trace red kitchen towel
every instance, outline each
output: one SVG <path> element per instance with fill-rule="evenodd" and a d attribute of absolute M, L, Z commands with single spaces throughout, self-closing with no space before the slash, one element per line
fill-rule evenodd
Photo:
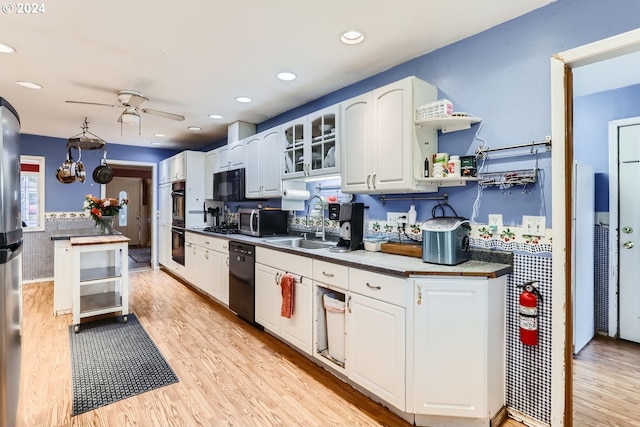
<path fill-rule="evenodd" d="M 295 280 L 293 276 L 287 273 L 287 274 L 282 275 L 280 282 L 282 299 L 281 310 L 281 316 L 286 318 L 290 318 L 293 314 L 294 308 L 294 296 Z"/>

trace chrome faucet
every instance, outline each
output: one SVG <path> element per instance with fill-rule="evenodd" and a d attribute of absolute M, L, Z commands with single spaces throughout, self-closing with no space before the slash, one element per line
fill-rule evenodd
<path fill-rule="evenodd" d="M 307 224 L 309 224 L 309 209 L 313 203 L 311 203 L 316 197 L 319 201 L 321 206 L 322 215 L 322 219 L 321 232 L 315 231 L 315 237 L 321 237 L 324 242 L 326 237 L 325 228 L 325 206 L 324 199 L 318 195 L 314 195 L 309 199 L 307 208 L 307 212 L 306 216 Z"/>

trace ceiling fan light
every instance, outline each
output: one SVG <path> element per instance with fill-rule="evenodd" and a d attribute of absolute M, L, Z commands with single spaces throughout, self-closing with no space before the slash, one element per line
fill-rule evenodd
<path fill-rule="evenodd" d="M 122 113 L 121 117 L 121 121 L 126 124 L 137 124 L 141 121 L 139 115 L 134 112 L 130 112 L 126 111 Z"/>

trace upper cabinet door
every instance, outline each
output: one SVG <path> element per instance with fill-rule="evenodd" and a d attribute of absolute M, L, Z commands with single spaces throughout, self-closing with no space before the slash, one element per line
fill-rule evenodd
<path fill-rule="evenodd" d="M 262 163 L 261 158 L 261 140 L 260 135 L 255 135 L 255 136 L 247 138 L 244 145 L 244 153 L 246 157 L 244 161 L 245 165 L 245 193 L 246 197 L 252 197 L 257 198 L 261 197 L 261 167 Z"/>
<path fill-rule="evenodd" d="M 229 146 L 229 153 L 230 169 L 236 169 L 244 167 L 244 142 L 242 142 L 246 140 L 243 140 L 233 143 Z"/>
<path fill-rule="evenodd" d="M 281 135 L 283 140 L 282 144 L 284 152 L 284 160 L 282 168 L 283 174 L 283 178 L 299 178 L 307 175 L 305 160 L 308 148 L 308 143 L 306 142 L 309 138 L 308 133 L 307 119 L 306 116 L 282 125 L 282 131 Z"/>
<path fill-rule="evenodd" d="M 412 166 L 412 148 L 414 123 L 413 118 L 412 83 L 410 79 L 404 79 L 398 82 L 380 88 L 373 91 L 373 136 L 374 158 L 372 182 L 374 191 L 384 191 L 388 189 L 407 188 L 412 186 L 413 171 Z"/>
<path fill-rule="evenodd" d="M 305 157 L 305 161 L 307 165 L 307 172 L 309 176 L 317 176 L 338 173 L 340 169 L 339 136 L 339 129 L 340 109 L 338 104 L 307 116 L 311 135 L 309 143 L 310 149 L 306 152 L 310 153 L 309 158 Z"/>
<path fill-rule="evenodd" d="M 341 169 L 342 185 L 342 190 L 346 192 L 367 192 L 371 190 L 372 160 L 373 149 L 371 136 L 372 108 L 372 94 L 368 93 L 343 102 L 341 110 L 341 121 L 342 161 Z"/>
<path fill-rule="evenodd" d="M 275 128 L 264 133 L 261 142 L 262 174 L 262 194 L 266 197 L 281 197 L 282 190 L 281 157 L 282 150 L 279 128 Z"/>

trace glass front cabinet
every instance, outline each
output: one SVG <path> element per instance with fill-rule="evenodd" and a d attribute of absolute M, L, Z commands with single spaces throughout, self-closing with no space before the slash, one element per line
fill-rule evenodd
<path fill-rule="evenodd" d="M 335 105 L 292 121 L 283 125 L 282 132 L 284 152 L 283 179 L 298 178 L 338 174 L 340 162 L 339 127 L 339 105 Z"/>

